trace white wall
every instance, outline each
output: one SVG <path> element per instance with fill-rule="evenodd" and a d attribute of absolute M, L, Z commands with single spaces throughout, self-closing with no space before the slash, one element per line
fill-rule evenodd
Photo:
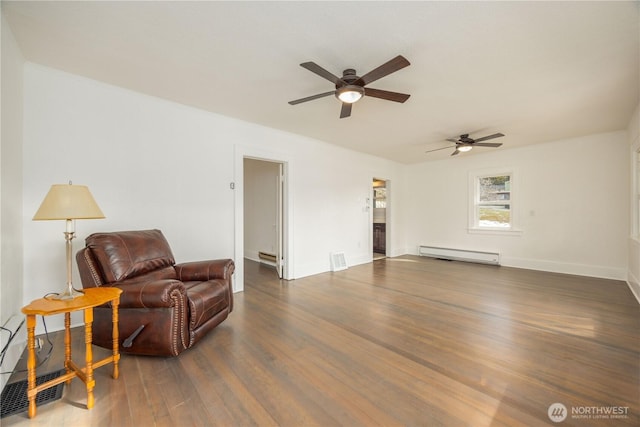
<path fill-rule="evenodd" d="M 627 242 L 629 217 L 629 164 L 626 132 L 622 131 L 512 149 L 503 149 L 472 156 L 465 156 L 409 166 L 407 170 L 406 199 L 411 193 L 411 200 L 403 205 L 409 251 L 415 253 L 419 244 L 465 249 L 497 251 L 501 253 L 503 265 L 601 277 L 625 279 L 627 267 Z M 519 217 L 522 231 L 520 235 L 497 235 L 469 234 L 468 229 L 468 173 L 484 169 L 504 167 L 514 169 L 518 187 L 517 199 L 513 207 Z"/>
<path fill-rule="evenodd" d="M 107 219 L 77 221 L 74 251 L 82 246 L 87 235 L 96 231 L 150 228 L 159 228 L 164 232 L 178 261 L 239 256 L 236 289 L 242 289 L 242 235 L 242 164 L 243 152 L 266 151 L 286 158 L 289 179 L 290 249 L 295 252 L 289 277 L 295 278 L 330 270 L 329 252 L 343 249 L 350 264 L 371 260 L 369 214 L 363 208 L 374 176 L 397 177 L 400 164 L 343 149 L 318 141 L 205 112 L 33 64 L 25 65 L 24 201 L 25 302 L 62 289 L 65 279 L 63 222 L 32 222 L 31 218 L 51 184 L 68 182 L 88 185 Z M 51 329 L 61 329 L 62 321 L 53 319 Z M 78 275 L 74 270 L 74 283 L 80 287 Z M 236 191 L 230 189 L 230 182 L 236 182 Z"/>
<path fill-rule="evenodd" d="M 245 238 L 244 257 L 254 260 L 259 260 L 258 253 L 261 251 L 273 254 L 277 253 L 277 190 L 279 183 L 279 163 L 262 161 L 253 159 L 244 159 L 244 228 Z"/>
<path fill-rule="evenodd" d="M 288 244 L 291 252 L 289 277 L 297 278 L 330 270 L 329 253 L 344 250 L 349 266 L 371 260 L 371 211 L 365 208 L 374 176 L 390 180 L 393 188 L 387 226 L 392 230 L 387 254 L 416 253 L 418 244 L 424 244 L 501 251 L 505 265 L 614 278 L 627 278 L 629 206 L 629 144 L 624 131 L 520 148 L 408 166 L 365 155 L 311 139 L 216 115 L 29 63 L 24 71 L 23 200 L 24 288 L 23 303 L 63 288 L 65 279 L 63 223 L 30 221 L 51 184 L 68 182 L 88 185 L 107 219 L 78 221 L 75 249 L 81 248 L 87 235 L 95 231 L 149 228 L 161 228 L 171 243 L 177 261 L 235 256 L 238 267 L 236 289 L 242 289 L 243 223 L 243 156 L 285 160 L 289 179 L 287 207 L 289 214 Z M 467 176 L 473 170 L 503 166 L 515 167 L 520 184 L 522 235 L 505 237 L 467 234 Z M 61 329 L 63 320 L 52 318 L 49 330 Z M 236 191 L 230 189 L 229 182 L 236 182 Z M 73 281 L 80 286 L 76 270 Z"/>
<path fill-rule="evenodd" d="M 3 15 L 1 21 L 1 120 L 2 124 L 1 131 L 0 159 L 1 163 L 0 178 L 0 324 L 13 330 L 15 322 L 5 323 L 12 317 L 22 320 L 23 316 L 20 311 L 23 300 L 23 249 L 22 218 L 22 176 L 23 74 L 24 60 Z M 8 349 L 0 370 L 4 372 L 11 371 L 15 365 L 24 347 L 26 326 L 23 326 Z M 9 375 L 0 375 L 0 388 L 4 387 Z M 2 348 L 7 341 L 8 332 L 2 331 Z"/>
<path fill-rule="evenodd" d="M 633 207 L 631 210 L 631 221 L 635 223 L 631 225 L 631 233 L 628 240 L 628 275 L 627 279 L 630 287 L 636 298 L 640 303 L 640 229 L 638 216 L 640 216 L 640 208 L 636 198 L 640 188 L 637 188 L 640 180 L 636 175 L 640 176 L 640 165 L 632 163 L 637 162 L 636 153 L 640 152 L 640 103 L 634 113 L 631 119 L 627 130 L 629 145 L 629 155 L 631 171 L 636 172 L 631 174 L 630 185 L 631 189 L 630 196 L 630 202 Z"/>

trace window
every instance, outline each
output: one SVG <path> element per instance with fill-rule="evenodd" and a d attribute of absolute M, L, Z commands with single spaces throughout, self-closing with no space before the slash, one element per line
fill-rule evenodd
<path fill-rule="evenodd" d="M 514 173 L 510 170 L 493 170 L 470 174 L 469 183 L 469 232 L 516 232 L 515 226 L 514 203 Z"/>
<path fill-rule="evenodd" d="M 477 227 L 500 228 L 511 227 L 511 201 L 510 192 L 511 175 L 499 175 L 493 176 L 479 177 L 477 182 L 478 188 L 478 197 L 476 205 Z"/>

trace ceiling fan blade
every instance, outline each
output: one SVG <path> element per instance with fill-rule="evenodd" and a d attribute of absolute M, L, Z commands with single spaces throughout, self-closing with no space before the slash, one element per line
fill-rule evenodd
<path fill-rule="evenodd" d="M 478 142 L 505 136 L 505 135 L 501 133 L 497 133 L 492 135 L 491 135 L 475 139 L 474 141 L 477 143 Z"/>
<path fill-rule="evenodd" d="M 501 143 L 474 143 L 473 146 L 488 147 L 499 147 L 503 144 Z"/>
<path fill-rule="evenodd" d="M 344 102 L 343 101 L 340 116 L 340 118 L 345 118 L 350 116 L 352 107 L 353 104 Z"/>
<path fill-rule="evenodd" d="M 452 148 L 451 146 L 446 146 L 448 147 L 444 147 L 436 149 L 425 151 L 425 153 L 429 153 L 430 152 L 442 150 Z"/>
<path fill-rule="evenodd" d="M 307 97 L 287 102 L 291 105 L 294 105 L 305 102 L 313 100 L 335 94 L 335 91 L 329 91 L 331 92 L 327 92 Z"/>
<path fill-rule="evenodd" d="M 456 149 L 451 155 L 452 156 L 458 155 L 460 152 L 457 148 Z"/>
<path fill-rule="evenodd" d="M 365 88 L 365 96 L 369 96 L 377 98 L 396 102 L 403 103 L 410 97 L 410 95 L 401 93 L 382 90 L 370 88 Z"/>
<path fill-rule="evenodd" d="M 407 59 L 400 55 L 398 56 L 385 63 L 378 67 L 361 77 L 353 83 L 354 85 L 363 86 L 388 75 L 405 67 L 411 64 Z"/>
<path fill-rule="evenodd" d="M 344 83 L 342 79 L 321 67 L 313 62 L 307 62 L 300 64 L 300 66 L 328 80 L 337 85 L 340 82 Z"/>

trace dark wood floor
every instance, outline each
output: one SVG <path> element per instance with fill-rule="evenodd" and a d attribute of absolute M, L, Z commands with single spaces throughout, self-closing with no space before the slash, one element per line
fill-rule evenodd
<path fill-rule="evenodd" d="M 289 282 L 278 280 L 273 269 L 246 261 L 246 291 L 235 295 L 235 310 L 227 320 L 195 347 L 175 358 L 122 356 L 120 380 L 110 379 L 110 366 L 97 370 L 96 403 L 91 411 L 85 410 L 86 396 L 82 382 L 74 378 L 61 400 L 39 407 L 36 419 L 28 420 L 25 413 L 3 419 L 1 425 L 76 426 L 399 426 L 527 426 L 550 425 L 577 426 L 638 426 L 640 422 L 640 307 L 624 282 L 413 257 L 383 259 L 336 273 L 327 273 Z M 565 422 L 552 424 L 547 411 L 553 403 L 563 403 L 569 412 Z M 62 335 L 56 332 L 51 366 L 61 363 Z M 82 360 L 82 329 L 74 329 L 74 358 Z M 603 416 L 602 412 L 618 411 L 617 418 Z M 103 354 L 96 346 L 95 358 Z"/>

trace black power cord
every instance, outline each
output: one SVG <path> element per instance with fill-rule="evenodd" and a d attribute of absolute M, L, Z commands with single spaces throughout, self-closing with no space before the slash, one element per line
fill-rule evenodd
<path fill-rule="evenodd" d="M 15 332 L 12 332 L 11 330 L 4 327 L 0 327 L 1 330 L 4 331 L 9 332 L 10 335 L 6 344 L 2 349 L 1 351 L 0 362 L 0 366 L 4 363 L 4 359 L 10 344 L 17 334 L 21 328 L 24 323 L 24 318 L 19 325 Z M 0 372 L 0 374 L 3 374 L 10 373 L 12 372 Z"/>
<path fill-rule="evenodd" d="M 4 362 L 5 355 L 11 342 L 15 336 L 22 325 L 22 322 L 16 331 L 16 333 L 14 333 L 9 329 L 2 327 L 0 327 L 1 330 L 4 331 L 9 332 L 9 338 L 6 345 L 3 348 L 1 352 L 0 361 L 0 367 Z M 0 372 L 0 373 L 4 374 L 4 372 Z"/>
<path fill-rule="evenodd" d="M 46 355 L 43 359 L 39 359 L 38 363 L 35 368 L 42 366 L 50 357 L 52 353 L 54 347 L 52 342 L 49 337 L 45 319 L 44 316 L 41 316 L 45 332 L 46 341 L 48 342 L 50 346 L 48 351 Z M 21 373 L 29 371 L 26 369 L 19 369 L 21 370 L 7 371 L 0 372 L 0 374 L 11 374 L 15 372 Z M 8 347 L 8 343 L 3 350 L 2 356 L 2 360 L 0 361 L 0 365 L 2 364 L 6 350 Z M 20 328 L 19 327 L 10 339 L 12 339 L 17 333 Z M 23 321 L 20 326 L 25 322 Z"/>
<path fill-rule="evenodd" d="M 1 350 L 0 363 L 0 367 L 4 361 L 4 358 L 9 346 L 9 345 L 20 329 L 24 323 L 24 318 L 18 327 L 15 332 L 3 327 L 0 327 L 1 330 L 9 332 L 10 336 L 8 341 L 4 348 Z M 48 351 L 45 357 L 38 362 L 36 368 L 44 364 L 50 357 L 52 353 L 54 346 L 49 337 L 45 317 L 41 316 L 45 332 L 46 341 L 48 342 L 50 346 Z M 12 374 L 14 372 L 27 372 L 27 369 L 22 369 L 17 371 L 4 371 L 0 372 L 0 375 L 8 374 Z M 53 295 L 60 295 L 57 293 L 49 293 L 44 296 L 44 298 Z"/>

